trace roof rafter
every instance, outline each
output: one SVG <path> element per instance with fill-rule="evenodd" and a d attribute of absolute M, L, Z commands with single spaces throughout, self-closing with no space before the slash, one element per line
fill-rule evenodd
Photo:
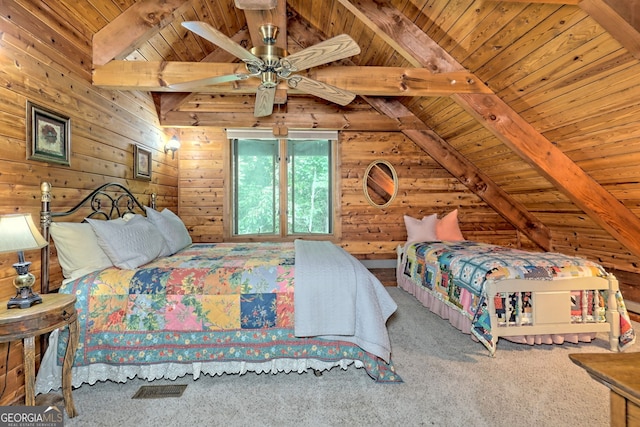
<path fill-rule="evenodd" d="M 130 7 L 95 34 L 92 41 L 93 49 L 93 65 L 103 65 L 114 59 L 122 59 L 139 47 L 144 42 L 158 33 L 162 28 L 170 23 L 174 18 L 174 12 L 189 3 L 182 0 L 141 0 Z"/>
<path fill-rule="evenodd" d="M 365 100 L 388 120 L 392 120 L 398 124 L 398 129 L 427 153 L 445 169 L 471 191 L 483 200 L 517 229 L 522 231 L 526 235 L 536 244 L 545 250 L 549 250 L 551 245 L 550 232 L 546 226 L 532 214 L 520 203 L 505 192 L 501 188 L 460 153 L 397 100 L 391 100 L 364 96 Z M 306 38 L 314 37 L 313 32 L 298 20 L 290 21 L 290 30 L 303 32 Z M 425 45 L 430 50 L 437 53 L 438 45 L 433 42 Z M 444 62 L 439 68 L 450 68 L 448 63 Z M 417 49 L 417 46 L 409 46 L 406 50 Z M 412 41 L 410 28 L 407 38 Z M 290 126 L 288 115 L 285 123 Z M 370 123 L 383 122 L 379 119 Z M 436 65 L 437 59 L 431 63 Z M 377 130 L 370 127 L 368 130 Z M 319 35 L 314 36 L 320 40 Z"/>
<path fill-rule="evenodd" d="M 405 129 L 401 131 L 462 183 L 482 199 L 515 227 L 529 237 L 532 241 L 545 250 L 550 250 L 551 246 L 550 231 L 543 223 L 527 210 L 523 204 L 514 199 L 503 190 L 485 174 L 476 167 L 464 156 L 435 132 L 428 129 Z M 365 98 L 376 109 L 391 118 L 400 117 L 418 119 L 412 112 L 397 100 L 389 100 L 382 98 Z"/>
<path fill-rule="evenodd" d="M 640 233 L 640 219 L 616 198 L 588 175 L 576 164 L 495 94 L 454 94 L 452 99 L 480 122 L 487 129 L 545 177 L 602 227 L 634 254 L 640 256 L 640 242 L 637 238 Z M 414 59 L 426 66 L 433 63 L 433 40 L 424 32 L 416 30 L 415 24 L 393 7 L 370 0 L 337 0 L 350 10 L 356 11 L 363 22 L 379 35 L 404 46 L 429 46 L 428 50 L 412 49 Z M 435 50 L 440 62 L 444 60 L 448 65 L 435 70 L 441 71 L 464 70 L 462 66 L 443 49 Z M 390 29 L 407 28 L 411 38 L 410 43 L 405 42 L 405 37 L 401 31 L 400 35 L 387 33 Z M 388 26 L 389 22 L 393 22 L 394 26 Z"/>
<path fill-rule="evenodd" d="M 640 14 L 636 11 L 640 11 L 640 0 L 506 0 L 504 1 L 523 3 L 544 3 L 566 5 L 576 5 L 586 12 L 637 58 L 640 58 Z"/>

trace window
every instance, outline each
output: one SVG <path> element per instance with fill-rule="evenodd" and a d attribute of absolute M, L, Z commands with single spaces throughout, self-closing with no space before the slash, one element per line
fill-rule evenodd
<path fill-rule="evenodd" d="M 323 138 L 311 135 L 301 135 L 294 139 L 291 134 L 285 139 L 277 139 L 270 135 L 257 138 L 244 132 L 231 139 L 231 178 L 232 196 L 230 201 L 233 223 L 231 236 L 287 237 L 305 235 L 332 235 L 334 226 L 334 193 L 333 188 L 335 139 Z M 229 136 L 235 136 L 232 131 L 228 131 Z M 331 136 L 338 135 L 332 131 Z"/>

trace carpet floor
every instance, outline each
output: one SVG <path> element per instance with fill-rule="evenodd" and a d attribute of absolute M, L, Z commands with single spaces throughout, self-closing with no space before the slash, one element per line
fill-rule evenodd
<path fill-rule="evenodd" d="M 609 389 L 594 380 L 581 368 L 571 362 L 568 355 L 572 353 L 608 353 L 608 341 L 603 333 L 593 343 L 527 346 L 500 340 L 495 358 L 491 358 L 482 344 L 475 342 L 423 307 L 409 294 L 398 288 L 386 288 L 400 307 L 388 322 L 393 349 L 392 360 L 404 382 L 400 384 L 377 384 L 361 369 L 331 369 L 318 378 L 313 373 L 228 375 L 219 377 L 201 376 L 196 382 L 189 376 L 173 381 L 157 380 L 151 384 L 188 384 L 180 398 L 131 399 L 141 386 L 150 384 L 143 380 L 132 380 L 123 384 L 107 382 L 81 386 L 72 392 L 79 415 L 71 419 L 65 417 L 65 426 L 247 426 L 506 426 L 565 426 L 588 425 L 592 427 L 609 426 Z M 640 352 L 640 346 L 637 342 L 629 351 Z M 634 322 L 637 332 L 640 325 Z"/>

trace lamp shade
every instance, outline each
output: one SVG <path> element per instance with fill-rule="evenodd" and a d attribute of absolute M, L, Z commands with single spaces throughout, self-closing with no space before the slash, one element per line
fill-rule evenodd
<path fill-rule="evenodd" d="M 0 216 L 0 253 L 9 252 L 16 252 L 41 248 L 49 244 L 43 237 L 34 223 L 30 214 L 12 214 L 10 215 L 4 215 Z"/>

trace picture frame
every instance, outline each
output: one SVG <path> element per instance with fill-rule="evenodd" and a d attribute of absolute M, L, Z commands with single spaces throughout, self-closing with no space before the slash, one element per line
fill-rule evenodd
<path fill-rule="evenodd" d="M 61 114 L 49 109 L 27 101 L 26 109 L 27 123 L 27 139 L 26 143 L 27 149 L 27 159 L 63 165 L 70 166 L 71 132 L 71 121 L 69 117 Z"/>
<path fill-rule="evenodd" d="M 134 145 L 134 178 L 142 180 L 151 180 L 152 168 L 152 156 L 150 150 L 137 145 Z"/>

